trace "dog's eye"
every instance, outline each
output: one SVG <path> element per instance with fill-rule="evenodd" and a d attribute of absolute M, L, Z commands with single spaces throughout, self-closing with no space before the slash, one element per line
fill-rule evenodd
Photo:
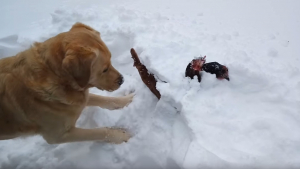
<path fill-rule="evenodd" d="M 108 71 L 108 68 L 107 68 L 102 72 L 104 73 Z"/>

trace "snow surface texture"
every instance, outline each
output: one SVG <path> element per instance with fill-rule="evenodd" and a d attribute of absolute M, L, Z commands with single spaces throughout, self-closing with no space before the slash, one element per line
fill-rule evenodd
<path fill-rule="evenodd" d="M 117 145 L 95 142 L 69 143 L 58 145 L 49 145 L 39 136 L 4 141 L 0 141 L 0 168 L 123 168 L 127 169 L 160 168 L 300 168 L 300 53 L 299 12 L 300 0 L 265 0 L 261 1 L 211 0 L 153 0 L 137 1 L 105 0 L 101 1 L 91 0 L 80 1 L 76 0 L 55 1 L 35 0 L 22 1 L 12 0 L 2 0 L 0 7 L 0 57 L 9 56 L 27 48 L 33 41 L 42 41 L 63 31 L 67 31 L 75 22 L 79 21 L 89 25 L 100 31 L 103 39 L 107 44 L 112 53 L 112 63 L 125 77 L 125 83 L 119 90 L 112 93 L 91 89 L 93 93 L 118 96 L 134 91 L 137 95 L 129 106 L 121 110 L 111 111 L 93 107 L 86 108 L 78 121 L 77 126 L 88 128 L 107 126 L 118 126 L 127 128 L 135 135 L 126 143 Z M 186 66 L 194 57 L 207 55 L 207 62 L 217 61 L 229 68 L 230 81 L 219 81 L 212 75 L 203 73 L 202 83 L 183 77 Z M 129 51 L 131 47 L 135 48 L 142 62 L 157 76 L 168 83 L 157 83 L 163 97 L 158 101 L 142 82 L 133 64 Z"/>

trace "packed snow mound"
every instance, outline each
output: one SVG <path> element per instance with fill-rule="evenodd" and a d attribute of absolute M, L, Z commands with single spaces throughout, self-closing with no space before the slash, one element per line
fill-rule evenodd
<path fill-rule="evenodd" d="M 300 24 L 287 16 L 294 14 L 293 6 L 279 1 L 264 1 L 259 4 L 252 2 L 240 2 L 232 1 L 215 3 L 208 1 L 175 1 L 130 1 L 126 4 L 116 1 L 101 3 L 90 0 L 85 3 L 78 1 L 71 3 L 64 2 L 64 7 L 57 9 L 44 19 L 36 21 L 31 27 L 17 34 L 0 38 L 0 58 L 13 55 L 29 46 L 35 41 L 43 41 L 63 31 L 68 31 L 75 22 L 82 22 L 91 26 L 100 32 L 102 38 L 112 52 L 112 64 L 125 76 L 125 82 L 119 90 L 111 93 L 93 89 L 90 91 L 97 94 L 118 96 L 136 92 L 133 102 L 127 107 L 121 110 L 110 111 L 94 107 L 86 107 L 76 126 L 87 128 L 110 126 L 126 127 L 133 135 L 129 142 L 118 145 L 97 142 L 69 143 L 57 145 L 49 145 L 39 136 L 30 137 L 23 139 L 19 138 L 0 142 L 0 168 L 169 168 L 296 168 L 300 166 L 300 81 L 299 56 L 300 52 L 298 46 L 300 37 L 297 28 L 285 33 L 286 26 Z M 202 83 L 183 77 L 186 66 L 195 57 L 207 55 L 207 62 L 217 61 L 229 68 L 230 81 L 219 81 L 212 74 L 202 73 Z M 129 52 L 131 47 L 135 48 L 141 60 L 149 70 L 166 83 L 158 82 L 157 87 L 163 96 L 159 102 L 140 79 Z M 231 6 L 240 6 L 239 10 L 231 10 Z M 246 20 L 234 17 L 238 14 Z M 279 14 L 284 20 L 277 21 Z M 209 9 L 219 9 L 215 13 Z M 256 16 L 252 14 L 255 6 Z M 265 4 L 265 8 L 257 7 Z M 266 20 L 266 16 L 271 20 Z"/>

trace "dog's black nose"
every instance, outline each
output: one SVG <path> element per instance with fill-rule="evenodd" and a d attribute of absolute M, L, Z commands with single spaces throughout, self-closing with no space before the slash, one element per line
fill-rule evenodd
<path fill-rule="evenodd" d="M 122 75 L 119 77 L 119 79 L 118 84 L 121 85 L 124 83 L 124 79 Z"/>

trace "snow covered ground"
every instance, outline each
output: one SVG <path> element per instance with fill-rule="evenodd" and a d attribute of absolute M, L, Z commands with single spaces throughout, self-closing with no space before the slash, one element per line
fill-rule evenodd
<path fill-rule="evenodd" d="M 123 1 L 119 0 L 62 0 L 29 0 L 25 1 L 9 0 L 1 0 L 0 5 L 0 57 L 10 56 L 26 48 L 34 41 L 42 41 L 63 31 L 67 31 L 75 22 L 79 21 L 89 25 L 100 31 L 103 39 L 111 50 L 113 64 L 125 77 L 125 83 L 119 90 L 112 93 L 91 89 L 92 92 L 104 95 L 123 95 L 135 90 L 136 96 L 131 104 L 122 110 L 110 111 L 94 107 L 86 108 L 76 125 L 87 128 L 105 126 L 121 126 L 129 129 L 135 135 L 126 143 L 115 145 L 95 142 L 73 143 L 57 145 L 49 145 L 39 136 L 4 141 L 0 141 L 0 168 L 122 168 L 126 169 L 161 168 L 300 168 L 300 28 L 300 0 L 252 0 L 247 1 L 229 0 L 225 1 L 219 0 L 146 0 L 142 1 L 134 0 Z M 183 77 L 186 66 L 194 57 L 207 55 L 207 62 L 216 61 L 229 67 L 230 81 L 220 81 L 210 74 L 203 73 L 202 83 Z M 163 97 L 159 102 L 142 82 L 133 64 L 129 50 L 134 47 L 142 61 L 150 70 L 168 83 L 159 83 L 158 87 Z"/>

